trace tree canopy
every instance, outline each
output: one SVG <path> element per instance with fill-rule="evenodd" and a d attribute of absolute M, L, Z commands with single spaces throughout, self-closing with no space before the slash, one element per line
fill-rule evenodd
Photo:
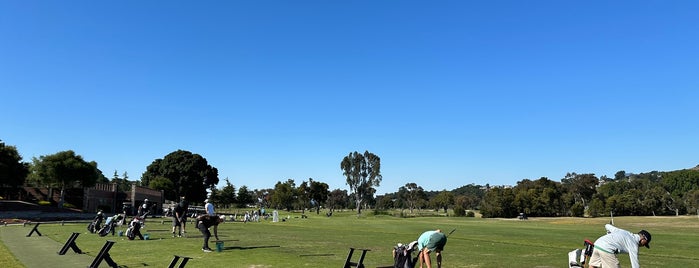
<path fill-rule="evenodd" d="M 191 200 L 197 202 L 202 202 L 206 199 L 207 189 L 214 189 L 219 181 L 217 169 L 208 164 L 207 160 L 199 154 L 194 154 L 188 151 L 182 150 L 177 150 L 167 155 L 162 159 L 156 159 L 147 167 L 141 178 L 141 184 L 150 186 L 156 189 L 164 190 L 166 199 L 173 200 L 178 200 L 178 196 L 185 196 L 187 200 Z M 162 180 L 169 180 L 171 184 L 165 182 Z"/>
<path fill-rule="evenodd" d="M 51 186 L 57 186 L 61 188 L 61 202 L 58 203 L 60 207 L 64 198 L 63 191 L 68 185 L 72 187 L 78 185 L 82 187 L 90 187 L 95 185 L 98 180 L 103 181 L 108 181 L 97 167 L 97 162 L 86 162 L 80 155 L 76 155 L 72 150 L 55 153 L 57 154 L 42 156 L 38 158 L 33 158 L 33 163 L 31 167 L 31 176 L 41 183 Z"/>
<path fill-rule="evenodd" d="M 0 141 L 0 186 L 12 188 L 16 188 L 23 185 L 29 173 L 29 163 L 22 162 L 22 157 L 14 146 L 7 146 L 4 142 Z"/>
<path fill-rule="evenodd" d="M 358 215 L 361 214 L 362 202 L 369 196 L 373 196 L 376 187 L 380 186 L 382 178 L 380 171 L 380 158 L 376 155 L 367 151 L 363 154 L 361 154 L 355 151 L 344 157 L 341 163 L 340 168 L 343 170 L 343 174 L 346 178 L 346 182 L 354 196 Z"/>

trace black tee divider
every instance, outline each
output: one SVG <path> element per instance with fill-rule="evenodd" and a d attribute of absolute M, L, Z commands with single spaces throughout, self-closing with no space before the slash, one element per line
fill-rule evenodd
<path fill-rule="evenodd" d="M 41 224 L 38 222 L 37 222 L 32 229 L 26 236 L 29 237 L 35 232 L 39 235 L 37 236 L 42 236 L 42 234 L 38 231 L 37 227 Z"/>
<path fill-rule="evenodd" d="M 179 266 L 176 267 L 179 268 L 184 268 L 189 259 L 193 259 L 190 257 L 186 257 L 182 256 L 174 255 L 174 257 L 170 264 L 169 264 L 168 268 L 175 268 L 175 266 L 180 258 L 182 258 L 183 259 Z"/>
<path fill-rule="evenodd" d="M 64 245 L 58 253 L 58 255 L 64 255 L 70 247 L 76 253 L 81 254 L 83 253 L 78 247 L 75 241 L 79 235 L 81 233 L 73 232 Z"/>
<path fill-rule="evenodd" d="M 98 268 L 102 260 L 106 261 L 109 266 L 114 268 L 118 268 L 118 266 L 111 258 L 109 254 L 109 251 L 115 242 L 113 241 L 107 240 L 105 244 L 100 251 L 88 268 Z"/>

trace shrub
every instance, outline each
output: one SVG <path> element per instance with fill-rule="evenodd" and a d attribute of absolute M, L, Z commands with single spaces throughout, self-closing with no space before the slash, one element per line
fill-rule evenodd
<path fill-rule="evenodd" d="M 462 217 L 466 215 L 466 212 L 464 208 L 459 206 L 454 208 L 454 215 L 458 217 Z"/>

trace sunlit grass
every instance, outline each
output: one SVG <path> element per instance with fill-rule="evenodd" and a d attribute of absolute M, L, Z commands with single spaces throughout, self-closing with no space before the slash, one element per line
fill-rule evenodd
<path fill-rule="evenodd" d="M 82 232 L 77 241 L 80 248 L 94 256 L 107 239 L 117 241 L 110 252 L 113 259 L 120 265 L 130 267 L 167 267 L 174 254 L 193 258 L 185 267 L 342 267 L 350 247 L 370 249 L 364 262 L 366 267 L 392 265 L 391 249 L 397 242 L 406 243 L 416 240 L 418 235 L 425 230 L 440 228 L 446 232 L 456 229 L 449 237 L 444 253 L 444 267 L 565 267 L 567 263 L 567 253 L 575 248 L 581 248 L 584 239 L 594 240 L 604 233 L 604 224 L 610 222 L 608 218 L 587 219 L 579 218 L 532 218 L 528 220 L 437 217 L 400 218 L 389 216 L 375 216 L 368 210 L 363 216 L 357 217 L 354 212 L 337 212 L 330 218 L 323 214 L 305 213 L 310 217 L 302 219 L 298 213 L 279 212 L 281 217 L 290 216 L 289 220 L 275 223 L 270 220 L 254 223 L 227 222 L 221 225 L 219 232 L 221 239 L 225 241 L 223 252 L 205 253 L 201 251 L 202 243 L 201 235 L 192 224 L 188 224 L 188 238 L 172 238 L 170 234 L 170 219 L 148 218 L 144 233 L 150 233 L 151 241 L 130 241 L 118 236 L 99 237 L 95 234 L 86 233 L 85 224 L 46 224 L 40 226 L 42 233 L 62 245 L 72 232 Z M 636 232 L 641 229 L 647 229 L 654 235 L 650 250 L 643 248 L 640 255 L 642 265 L 650 267 L 693 267 L 699 260 L 695 253 L 699 250 L 699 219 L 695 217 L 615 217 L 615 226 Z M 6 249 L 0 248 L 0 261 L 13 260 Z M 619 255 L 623 267 L 629 267 L 628 255 Z M 216 248 L 212 240 L 209 247 Z M 16 267 L 10 263 L 4 267 Z"/>

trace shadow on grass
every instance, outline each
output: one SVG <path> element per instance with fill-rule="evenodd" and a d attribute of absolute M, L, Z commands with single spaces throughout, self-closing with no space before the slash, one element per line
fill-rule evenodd
<path fill-rule="evenodd" d="M 269 246 L 254 246 L 246 247 L 236 246 L 232 246 L 224 247 L 223 250 L 234 250 L 232 249 L 243 250 L 255 249 L 266 248 L 277 248 L 281 246 L 277 245 L 271 245 Z"/>

